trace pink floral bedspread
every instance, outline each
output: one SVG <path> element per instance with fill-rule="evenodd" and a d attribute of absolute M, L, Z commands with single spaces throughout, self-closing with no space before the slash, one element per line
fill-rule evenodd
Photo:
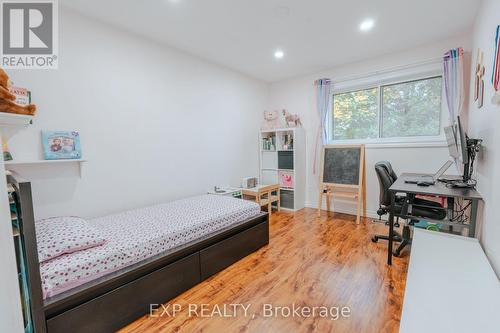
<path fill-rule="evenodd" d="M 159 205 L 138 209 L 104 217 L 89 220 L 89 224 L 97 228 L 108 242 L 104 245 L 62 256 L 40 264 L 41 279 L 44 299 L 58 294 L 130 265 L 204 237 L 237 224 L 260 213 L 260 208 L 255 202 L 214 195 L 203 195 Z"/>

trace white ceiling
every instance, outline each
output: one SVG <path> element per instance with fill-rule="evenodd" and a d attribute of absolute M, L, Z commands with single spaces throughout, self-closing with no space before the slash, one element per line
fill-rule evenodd
<path fill-rule="evenodd" d="M 266 81 L 275 81 L 385 54 L 440 40 L 467 32 L 472 26 L 480 0 L 146 0 L 59 0 L 63 5 L 74 9 L 84 14 L 151 38 L 200 57 Z M 367 33 L 359 32 L 359 25 L 366 17 L 377 20 L 374 29 Z M 282 60 L 274 60 L 273 53 L 278 47 L 286 53 Z"/>

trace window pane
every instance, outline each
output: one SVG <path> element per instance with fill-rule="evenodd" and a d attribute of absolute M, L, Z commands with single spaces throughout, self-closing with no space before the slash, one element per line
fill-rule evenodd
<path fill-rule="evenodd" d="M 382 88 L 383 97 L 382 110 L 382 137 L 432 136 L 436 136 L 440 134 L 440 117 L 441 113 L 442 81 L 441 77 L 421 80 L 386 86 Z"/>
<path fill-rule="evenodd" d="M 333 140 L 353 139 L 378 138 L 378 109 L 377 102 L 378 88 L 363 90 L 339 94 L 335 94 L 333 100 Z"/>

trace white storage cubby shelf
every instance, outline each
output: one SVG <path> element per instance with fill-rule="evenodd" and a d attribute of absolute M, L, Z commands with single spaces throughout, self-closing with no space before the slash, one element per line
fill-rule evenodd
<path fill-rule="evenodd" d="M 260 184 L 280 184 L 281 200 L 281 208 L 294 211 L 304 208 L 305 198 L 305 143 L 304 130 L 301 128 L 284 128 L 261 131 L 259 136 L 260 156 Z"/>

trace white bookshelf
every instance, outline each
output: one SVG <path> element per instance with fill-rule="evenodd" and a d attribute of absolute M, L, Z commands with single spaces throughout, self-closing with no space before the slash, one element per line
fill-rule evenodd
<path fill-rule="evenodd" d="M 306 158 L 305 153 L 305 141 L 304 130 L 301 128 L 283 128 L 279 129 L 269 130 L 259 132 L 260 184 L 274 184 L 279 183 L 283 185 L 280 181 L 280 175 L 283 173 L 292 176 L 293 186 L 290 187 L 280 186 L 281 196 L 281 208 L 295 211 L 304 208 L 305 200 L 305 162 Z M 289 147 L 292 140 L 293 146 Z"/>

